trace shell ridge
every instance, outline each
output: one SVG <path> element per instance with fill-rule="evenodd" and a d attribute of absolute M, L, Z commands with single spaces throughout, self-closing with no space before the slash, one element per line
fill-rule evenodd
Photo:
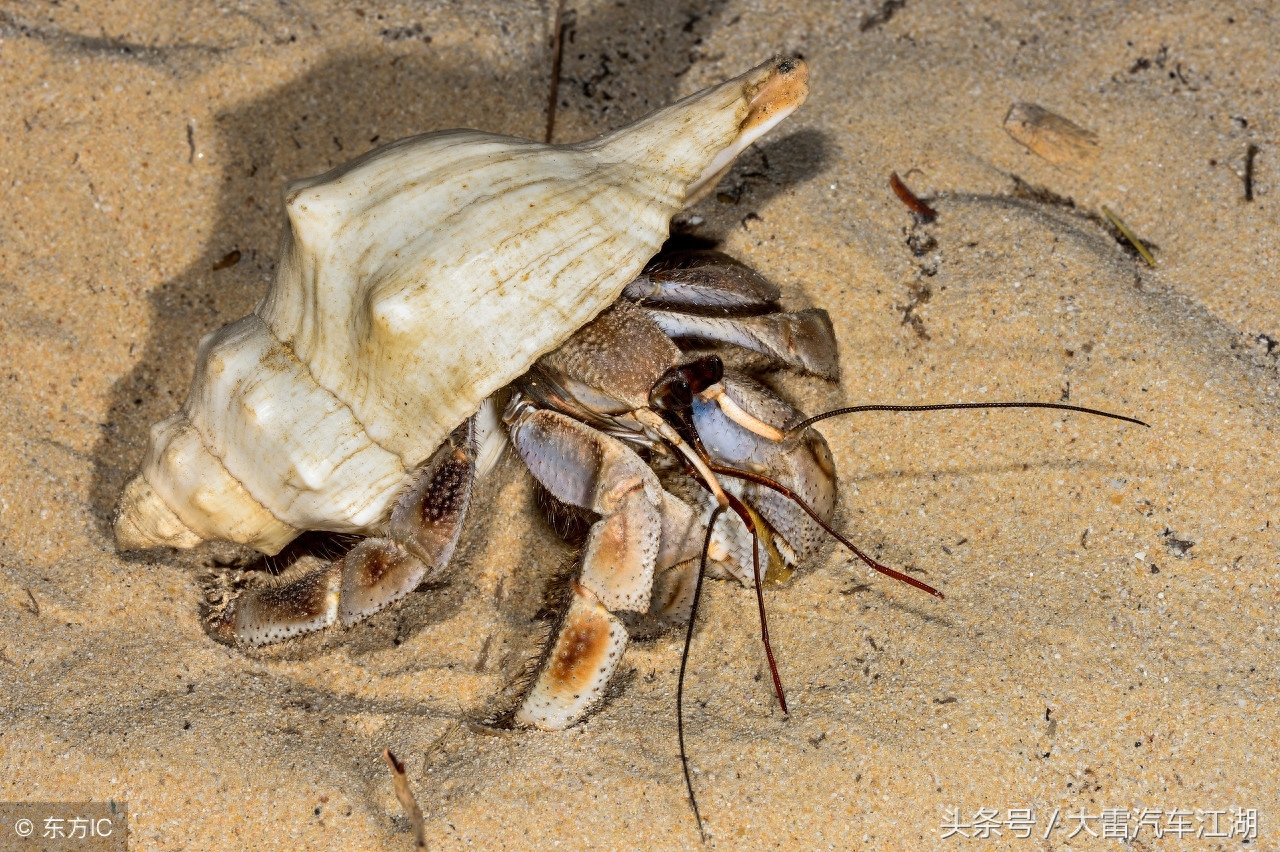
<path fill-rule="evenodd" d="M 259 506 L 281 524 L 288 525 L 282 518 L 251 491 L 247 484 L 228 467 L 224 455 L 219 453 L 217 449 L 204 433 L 204 432 L 188 419 L 188 425 L 192 430 L 205 452 L 218 461 L 229 478 L 251 499 Z M 188 519 L 182 519 L 189 524 Z"/>
<path fill-rule="evenodd" d="M 431 175 L 465 165 L 467 170 L 454 183 L 462 182 L 474 170 L 487 167 L 495 155 L 517 149 L 548 147 L 536 143 L 470 130 L 453 130 L 422 134 L 392 143 L 321 175 L 292 182 L 286 191 L 287 224 L 282 242 L 291 243 L 292 253 L 283 252 L 278 276 L 257 311 L 282 341 L 291 342 L 301 361 L 311 364 L 323 349 L 326 332 L 322 299 L 341 292 L 348 276 L 325 275 L 323 270 L 347 266 L 342 257 L 355 242 L 365 256 L 387 249 L 378 235 L 378 209 L 394 202 L 397 207 L 405 205 L 407 189 L 421 183 L 423 196 L 443 196 L 435 206 L 447 207 L 451 201 L 448 182 L 442 186 L 432 182 Z M 377 166 L 376 174 L 365 178 L 373 183 L 354 204 L 348 182 L 360 167 Z M 375 220 L 364 228 L 347 228 L 347 222 Z M 473 143 L 483 146 L 479 152 L 472 149 Z"/>
<path fill-rule="evenodd" d="M 544 213 L 534 215 L 527 228 L 511 227 L 512 235 L 458 262 L 442 260 L 440 265 L 456 268 L 471 263 L 484 263 L 495 282 L 491 287 L 453 288 L 444 302 L 439 298 L 445 285 L 423 272 L 423 266 L 399 267 L 366 284 L 367 288 L 345 331 L 349 347 L 368 346 L 368 355 L 383 349 L 405 350 L 401 362 L 426 361 L 424 346 L 400 346 L 396 338 L 421 327 L 429 316 L 431 328 L 482 324 L 498 335 L 487 345 L 473 336 L 465 342 L 466 351 L 491 350 L 502 339 L 507 351 L 496 353 L 496 361 L 507 369 L 528 368 L 537 358 L 563 341 L 556 337 L 536 341 L 526 332 L 515 338 L 500 334 L 510 323 L 504 319 L 481 324 L 474 312 L 493 310 L 482 294 L 500 292 L 523 272 L 547 281 L 550 293 L 545 299 L 536 291 L 525 292 L 520 316 L 529 314 L 529 301 L 534 299 L 557 328 L 591 320 L 604 306 L 579 304 L 573 293 L 598 291 L 612 302 L 641 267 L 666 238 L 670 213 L 679 207 L 680 182 L 664 177 L 658 189 L 629 178 L 636 170 L 626 165 L 602 161 L 593 156 L 585 164 L 575 163 L 573 184 L 543 201 L 546 207 L 563 198 L 567 206 L 550 226 Z M 393 405 L 376 397 L 388 399 L 414 381 L 397 386 L 381 385 L 388 392 L 378 395 L 377 359 L 357 358 L 356 379 L 338 390 L 316 377 L 360 413 L 362 422 L 386 424 L 385 431 L 367 427 L 383 446 L 400 454 L 407 465 L 439 444 L 427 440 L 408 448 L 387 442 L 385 434 L 399 429 Z M 476 410 L 483 398 L 503 384 L 492 369 L 478 375 L 473 371 L 463 383 L 436 382 L 436 390 L 422 393 L 434 400 L 433 410 L 422 415 L 434 424 L 440 440 L 455 425 L 449 418 L 464 419 Z M 576 281 L 571 289 L 558 287 L 564 272 L 583 268 L 574 258 L 599 259 L 598 247 L 620 234 L 631 243 L 615 255 L 611 274 L 617 278 L 607 293 L 597 285 L 609 275 Z M 470 225 L 468 218 L 485 204 L 478 199 L 427 235 L 427 242 L 452 245 L 450 237 Z M 568 229 L 575 218 L 585 225 L 604 219 L 610 226 L 597 225 L 604 239 L 584 243 L 581 232 L 571 241 L 555 235 Z M 554 241 L 532 260 L 526 254 L 540 235 Z M 545 258 L 564 253 L 567 245 L 571 250 L 559 269 L 550 268 Z M 521 266 L 504 267 L 492 261 L 494 257 L 518 256 Z M 484 194 L 492 203 L 504 198 L 504 193 Z M 594 191 L 602 179 L 609 192 Z M 523 240 L 528 246 L 503 252 Z M 558 325 L 551 320 L 552 313 L 565 319 Z M 389 336 L 374 345 L 384 328 Z M 519 353 L 517 361 L 511 361 L 512 350 Z M 381 406 L 386 419 L 373 410 Z M 532 188 L 536 181 L 522 181 Z"/>
<path fill-rule="evenodd" d="M 491 156 L 495 147 L 499 149 L 515 143 L 536 146 L 541 144 L 506 136 L 467 129 L 452 129 L 424 133 L 406 137 L 371 151 L 321 174 L 288 182 L 284 190 L 284 203 L 291 220 L 297 215 L 299 220 L 310 226 L 313 219 L 306 205 L 313 205 L 320 209 L 350 202 L 351 194 L 346 182 L 354 172 L 376 164 L 381 166 L 373 171 L 374 181 L 363 178 L 366 193 L 378 199 L 393 195 L 406 183 L 403 171 L 397 168 L 405 159 L 424 160 L 423 164 L 410 171 L 410 180 L 421 177 L 423 171 L 430 172 L 452 167 L 459 161 L 451 158 L 457 156 L 463 160 Z M 322 245 L 333 234 L 318 234 Z M 301 229 L 309 236 L 313 234 L 309 227 Z M 423 159 L 422 154 L 428 149 L 431 156 Z M 475 151 L 475 145 L 484 146 Z"/>
<path fill-rule="evenodd" d="M 299 359 L 308 364 L 315 379 L 362 415 L 361 419 L 367 423 L 369 419 L 359 400 L 365 393 L 353 392 L 325 379 L 329 373 L 343 373 L 341 362 L 335 367 L 319 355 L 325 351 L 324 343 L 336 329 L 327 329 L 324 317 L 329 313 L 343 314 L 342 310 L 324 309 L 323 300 L 332 292 L 342 292 L 342 280 L 350 276 L 322 276 L 314 272 L 318 258 L 303 247 L 296 262 L 282 269 L 272 296 L 261 303 L 260 313 L 281 340 L 291 342 Z M 349 318 L 345 331 L 349 356 L 359 354 L 359 343 L 369 325 L 363 306 L 357 300 L 346 312 Z M 472 161 L 471 167 L 480 168 L 507 144 L 507 139 L 468 132 L 462 136 L 478 136 L 495 143 L 485 155 L 463 157 L 459 162 Z M 371 270 L 365 281 L 372 286 L 399 284 L 403 277 L 399 268 L 392 268 L 390 276 L 387 269 Z M 582 180 L 583 173 L 562 150 L 550 149 L 558 154 L 557 172 L 577 172 L 568 176 Z M 517 146 L 521 161 L 536 153 L 545 153 L 546 146 L 522 142 Z M 360 239 L 357 234 L 357 242 L 364 242 L 362 257 L 388 251 L 374 239 Z M 423 228 L 427 242 L 440 239 L 439 228 Z M 508 168 L 517 177 L 527 170 L 508 164 Z M 400 253 L 413 256 L 414 246 L 403 246 Z M 468 203 L 461 212 L 464 227 L 466 216 L 472 206 Z M 442 195 L 445 202 L 450 201 L 449 194 L 436 189 L 435 195 Z M 331 247 L 325 254 L 332 255 L 343 247 Z M 458 183 L 469 178 L 453 175 L 453 182 Z M 342 362 L 348 358 L 337 357 L 328 360 Z M 526 178 L 525 183 L 537 183 Z M 344 246 L 348 235 L 343 235 Z"/>
<path fill-rule="evenodd" d="M 500 185 L 491 191 L 479 196 L 465 207 L 454 212 L 438 222 L 440 226 L 453 226 L 457 228 L 466 228 L 470 223 L 466 220 L 475 208 L 517 190 L 533 188 L 545 183 L 545 178 L 530 178 L 522 184 L 514 186 Z M 425 232 L 406 248 L 406 252 L 439 239 L 439 234 Z M 549 196 L 547 200 L 552 202 L 571 196 L 580 191 L 579 187 L 571 186 Z M 496 254 L 498 248 L 513 240 L 521 238 L 522 234 L 516 233 L 485 250 L 484 254 Z M 373 285 L 372 290 L 384 289 L 390 284 L 398 283 L 387 275 Z M 413 286 L 415 291 L 425 290 L 431 283 L 421 276 L 421 280 Z M 485 293 L 493 293 L 491 289 Z"/>
<path fill-rule="evenodd" d="M 292 348 L 280 342 L 268 326 L 266 330 L 279 345 L 281 355 L 289 359 L 299 372 L 305 375 L 318 389 L 326 392 L 331 399 L 336 409 L 344 410 L 361 429 L 361 434 L 375 447 L 391 455 L 396 455 L 391 449 L 384 446 L 374 438 L 356 412 L 351 406 L 335 393 L 317 380 L 310 370 L 308 365 L 298 357 Z M 334 464 L 335 469 L 350 460 L 354 452 Z"/>
<path fill-rule="evenodd" d="M 514 350 L 521 352 L 518 362 L 508 361 L 503 365 L 524 372 L 540 356 L 552 350 L 562 341 L 552 337 L 534 344 L 534 338 L 516 326 L 498 323 L 490 326 L 494 336 L 487 341 L 469 340 L 469 361 L 478 364 L 488 363 L 482 355 L 491 351 L 497 354 Z M 596 227 L 598 239 L 587 243 L 585 232 L 577 234 L 572 253 L 565 252 L 563 244 L 552 245 L 536 262 L 525 263 L 525 270 L 532 269 L 552 283 L 563 277 L 573 278 L 573 272 L 587 267 L 599 254 L 598 249 L 620 237 L 615 229 Z M 536 293 L 525 294 L 544 316 L 554 313 L 565 323 L 576 326 L 589 321 L 619 296 L 634 275 L 620 274 L 620 267 L 607 267 L 597 276 L 577 280 L 578 289 L 609 293 L 609 301 L 588 314 L 581 312 L 582 304 L 574 303 L 580 310 L 572 316 L 558 303 L 554 292 L 546 296 Z M 635 244 L 622 254 L 634 254 L 632 265 L 638 268 L 660 247 L 668 231 L 668 216 L 653 213 L 640 231 L 627 235 Z M 468 386 L 444 387 L 453 395 L 436 397 L 437 404 L 447 399 L 478 408 L 480 402 L 469 398 L 478 390 L 484 398 L 506 382 L 491 370 L 474 377 Z M 466 314 L 486 304 L 485 293 L 492 294 L 506 286 L 508 280 L 502 279 L 489 288 L 477 291 L 466 303 L 452 306 L 448 313 L 437 312 L 432 319 L 436 325 L 447 325 L 464 320 Z M 429 293 L 421 281 L 413 291 L 405 291 L 397 281 L 384 281 L 377 284 L 379 298 L 408 303 Z M 625 190 L 613 186 L 608 194 L 599 194 L 590 200 L 596 204 L 634 212 L 634 202 L 617 197 L 625 192 L 632 196 L 651 198 L 655 193 L 637 193 L 634 186 L 628 185 Z M 573 214 L 587 222 L 597 218 L 587 205 L 574 205 Z M 373 384 L 366 370 L 360 370 L 361 387 Z M 555 256 L 564 256 L 564 262 L 553 268 L 545 261 Z M 404 306 L 399 312 L 410 316 L 415 312 Z M 439 421 L 440 429 L 450 429 L 447 422 Z M 672 194 L 668 196 L 671 206 L 677 204 Z M 649 205 L 644 203 L 639 209 L 648 212 Z M 434 447 L 424 447 L 420 451 L 429 453 Z M 357 332 L 357 338 L 368 338 Z M 616 279 L 605 288 L 610 278 Z"/>
<path fill-rule="evenodd" d="M 265 551 L 276 552 L 300 532 L 278 518 L 250 495 L 207 446 L 184 412 L 180 410 L 152 427 L 148 451 L 139 475 L 125 490 L 141 501 L 132 517 L 121 513 L 116 522 L 117 530 L 126 529 L 130 543 L 144 547 L 160 543 L 189 547 L 218 533 L 222 537 L 251 544 Z M 193 542 L 186 534 L 166 527 L 166 514 L 175 519 L 197 539 Z M 225 509 L 235 508 L 234 516 L 228 519 Z"/>
<path fill-rule="evenodd" d="M 730 144 L 738 134 L 750 111 L 749 98 L 759 79 L 764 79 L 775 65 L 772 61 L 717 86 L 690 95 L 625 127 L 577 144 L 580 150 L 593 152 L 612 160 L 677 176 L 687 185 L 698 177 L 710 158 L 704 155 L 706 151 L 717 152 Z"/>
<path fill-rule="evenodd" d="M 401 458 L 374 440 L 354 410 L 313 378 L 308 369 L 257 315 L 252 314 L 202 340 L 196 378 L 183 409 L 205 446 L 253 500 L 267 507 L 281 522 L 300 528 L 336 528 L 342 532 L 364 528 L 383 512 L 386 494 L 398 485 L 405 472 Z M 309 419 L 305 429 L 299 429 L 297 411 L 306 411 Z"/>

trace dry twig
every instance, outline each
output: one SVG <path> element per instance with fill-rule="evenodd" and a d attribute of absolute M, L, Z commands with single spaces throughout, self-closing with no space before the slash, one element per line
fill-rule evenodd
<path fill-rule="evenodd" d="M 1244 194 L 1245 201 L 1252 202 L 1254 199 L 1254 179 L 1255 161 L 1260 148 L 1255 144 L 1249 144 L 1246 151 L 1244 180 L 1245 196 Z"/>
<path fill-rule="evenodd" d="M 554 132 L 557 102 L 563 55 L 564 18 L 565 0 L 558 0 L 555 13 L 551 47 L 552 61 L 551 78 L 544 141 L 550 145 Z"/>
<path fill-rule="evenodd" d="M 900 200 L 914 213 L 921 217 L 924 224 L 929 224 L 937 218 L 937 212 L 913 193 L 900 178 L 895 171 L 890 177 L 890 183 L 891 187 Z"/>
<path fill-rule="evenodd" d="M 1104 205 L 1100 208 L 1103 213 L 1138 252 L 1147 264 L 1152 267 L 1156 267 L 1156 261 L 1147 248 L 1116 214 Z"/>
<path fill-rule="evenodd" d="M 426 849 L 424 817 L 409 786 L 404 764 L 398 760 L 387 747 L 383 753 L 383 757 L 393 772 L 393 780 L 396 797 L 409 818 L 415 837 L 415 849 Z"/>

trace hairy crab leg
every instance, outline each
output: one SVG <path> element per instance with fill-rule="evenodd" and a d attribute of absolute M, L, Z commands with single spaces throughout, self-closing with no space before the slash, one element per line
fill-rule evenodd
<path fill-rule="evenodd" d="M 727 311 L 761 309 L 780 299 L 781 291 L 757 271 L 726 254 L 711 250 L 662 252 L 649 263 L 638 277 L 628 284 L 623 293 L 624 297 L 648 306 L 713 308 Z"/>
<path fill-rule="evenodd" d="M 268 644 L 335 625 L 351 626 L 408 594 L 428 577 L 442 572 L 454 554 L 468 508 L 473 481 L 474 461 L 468 427 L 464 425 L 421 466 L 419 476 L 393 507 L 387 536 L 364 539 L 339 560 L 288 583 L 252 588 L 227 602 L 211 618 L 210 633 L 224 643 Z"/>
<path fill-rule="evenodd" d="M 784 366 L 829 380 L 837 380 L 839 370 L 834 332 L 827 312 L 818 308 L 794 312 L 779 312 L 747 317 L 711 317 L 645 308 L 646 314 L 670 337 L 731 344 L 765 356 Z"/>
<path fill-rule="evenodd" d="M 531 689 L 514 713 L 514 722 L 547 730 L 562 730 L 583 718 L 602 697 L 629 639 L 617 611 L 644 613 L 650 608 L 655 571 L 687 560 L 696 554 L 688 545 L 698 519 L 690 506 L 664 491 L 649 466 L 621 442 L 556 411 L 522 407 L 509 420 L 510 439 L 530 472 L 556 499 L 603 516 L 591 528 L 583 551 L 582 566 L 568 611 L 536 675 Z"/>

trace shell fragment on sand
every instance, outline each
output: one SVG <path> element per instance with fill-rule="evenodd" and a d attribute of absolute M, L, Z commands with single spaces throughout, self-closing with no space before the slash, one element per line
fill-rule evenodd
<path fill-rule="evenodd" d="M 1055 165 L 1083 169 L 1091 169 L 1100 151 L 1097 135 L 1067 119 L 1035 104 L 1015 102 L 1006 115 L 1003 125 L 1009 136 L 1042 158 Z"/>

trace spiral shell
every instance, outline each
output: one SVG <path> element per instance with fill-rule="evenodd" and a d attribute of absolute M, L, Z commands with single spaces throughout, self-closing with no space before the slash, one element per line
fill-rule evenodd
<path fill-rule="evenodd" d="M 804 101 L 807 72 L 801 61 L 776 59 L 721 85 L 707 89 L 610 134 L 575 145 L 554 146 L 461 129 L 403 139 L 315 178 L 296 181 L 285 189 L 286 223 L 277 278 L 253 313 L 208 335 L 200 342 L 192 386 L 182 409 L 153 427 L 141 472 L 125 487 L 114 529 L 121 549 L 192 545 L 221 538 L 275 553 L 304 529 L 369 533 L 382 524 L 407 475 L 488 398 L 612 303 L 665 241 L 671 216 L 715 183 L 739 152 Z"/>

